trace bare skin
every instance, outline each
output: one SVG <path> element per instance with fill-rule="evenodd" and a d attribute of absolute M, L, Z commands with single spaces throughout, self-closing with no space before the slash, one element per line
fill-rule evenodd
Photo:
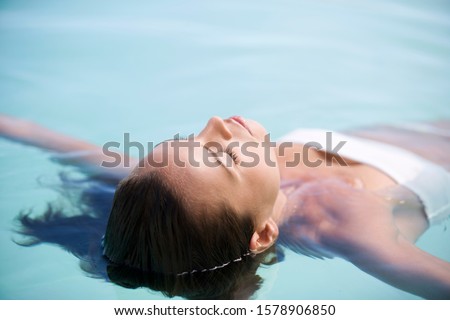
<path fill-rule="evenodd" d="M 281 179 L 289 181 L 300 181 L 300 185 L 305 181 L 330 179 L 334 178 L 346 181 L 353 185 L 357 183 L 366 190 L 385 195 L 385 198 L 391 199 L 392 209 L 395 223 L 404 237 L 414 243 L 428 227 L 428 222 L 425 213 L 418 197 L 407 189 L 400 186 L 391 178 L 383 172 L 371 166 L 353 161 L 349 159 L 344 159 L 348 166 L 343 166 L 333 159 L 333 163 L 330 167 L 326 165 L 326 153 L 315 149 L 310 148 L 308 156 L 310 161 L 322 160 L 321 166 L 312 168 L 300 163 L 300 165 L 295 167 L 290 167 L 280 164 Z M 283 156 L 279 156 L 279 163 L 285 163 L 292 161 L 293 153 L 302 151 L 303 145 L 297 144 L 290 150 L 285 151 Z M 398 200 L 406 200 L 406 204 L 402 201 L 401 206 Z"/>
<path fill-rule="evenodd" d="M 106 157 L 101 147 L 79 139 L 74 138 L 41 126 L 34 122 L 9 116 L 0 113 L 0 136 L 21 143 L 61 154 L 72 152 L 80 152 L 80 156 L 60 160 L 65 164 L 78 166 L 84 170 L 90 171 L 107 175 L 120 179 L 127 176 L 131 172 L 131 168 L 120 166 L 112 168 L 107 168 L 101 165 L 102 161 L 110 161 L 110 158 Z M 132 167 L 137 163 L 137 159 L 129 159 Z M 129 156 L 122 154 L 122 159 Z"/>
<path fill-rule="evenodd" d="M 429 227 L 423 207 L 415 194 L 400 186 L 386 174 L 370 166 L 347 160 L 348 166 L 342 166 L 336 163 L 328 167 L 323 164 L 317 168 L 300 167 L 290 168 L 280 165 L 281 179 L 292 181 L 285 186 L 288 199 L 287 210 L 279 224 L 285 226 L 281 232 L 286 233 L 293 239 L 294 248 L 305 254 L 317 257 L 333 257 L 338 256 L 348 260 L 363 270 L 384 281 L 403 290 L 428 298 L 450 298 L 450 264 L 435 257 L 417 248 L 414 243 Z M 429 134 L 423 135 L 396 128 L 383 129 L 378 128 L 349 132 L 351 134 L 400 146 L 405 142 L 409 150 L 444 167 L 450 163 L 450 140 Z M 280 162 L 285 163 L 292 159 L 292 152 L 301 150 L 302 145 L 293 146 L 293 151 L 280 158 Z M 326 156 L 322 151 L 310 150 L 310 160 L 322 159 Z M 441 121 L 438 128 L 450 130 L 450 122 Z M 404 204 L 394 200 L 400 194 L 403 200 Z M 386 195 L 390 199 L 395 201 L 386 201 Z M 408 135 L 411 139 L 406 143 Z"/>
<path fill-rule="evenodd" d="M 417 248 L 414 243 L 429 226 L 416 195 L 401 193 L 408 198 L 408 204 L 401 206 L 395 201 L 386 200 L 386 194 L 395 196 L 399 186 L 385 174 L 367 165 L 349 161 L 349 166 L 334 164 L 330 167 L 309 168 L 301 165 L 295 168 L 287 168 L 286 163 L 300 145 L 293 145 L 291 150 L 277 158 L 279 174 L 282 188 L 274 196 L 275 200 L 255 210 L 268 212 L 259 219 L 257 229 L 250 243 L 250 249 L 256 253 L 263 251 L 275 241 L 278 234 L 278 226 L 285 232 L 290 232 L 305 253 L 315 256 L 344 258 L 366 272 L 398 288 L 426 298 L 450 298 L 450 263 L 437 258 Z M 30 122 L 0 114 L 0 134 L 5 138 L 57 152 L 86 151 L 84 155 L 70 160 L 69 164 L 76 165 L 119 178 L 125 177 L 131 172 L 131 168 L 105 168 L 100 166 L 101 162 L 106 159 L 100 147 L 57 133 Z M 210 123 L 198 137 L 202 141 L 227 141 L 237 136 L 241 139 L 245 138 L 239 130 L 227 123 L 216 119 Z M 386 136 L 400 144 L 406 132 L 397 133 L 392 129 L 388 135 L 380 130 L 369 129 L 350 132 L 353 134 L 387 142 Z M 443 154 L 433 154 L 433 149 L 423 149 L 416 147 L 413 151 L 439 164 L 449 163 Z M 311 156 L 319 159 L 327 156 L 323 152 L 311 149 Z M 294 229 L 285 228 L 293 218 L 297 222 Z M 448 128 L 448 122 L 437 125 L 441 128 Z M 432 137 L 429 142 L 423 141 L 423 146 L 430 145 Z M 228 192 L 231 198 L 234 192 L 231 187 Z M 442 145 L 435 150 L 449 145 L 441 141 Z M 238 176 L 240 182 L 246 176 Z"/>

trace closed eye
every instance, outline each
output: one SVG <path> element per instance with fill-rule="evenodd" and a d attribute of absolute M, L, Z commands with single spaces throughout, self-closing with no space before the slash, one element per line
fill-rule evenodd
<path fill-rule="evenodd" d="M 238 155 L 233 151 L 231 147 L 227 147 L 225 151 L 232 159 L 235 164 L 238 164 L 239 163 L 238 159 Z"/>
<path fill-rule="evenodd" d="M 229 155 L 229 156 L 236 165 L 240 164 L 239 163 L 239 159 L 238 155 L 234 152 L 230 146 L 229 146 L 225 149 L 225 153 Z M 219 159 L 220 158 L 217 153 L 218 152 L 214 152 L 209 148 L 205 146 L 205 147 L 207 150 L 215 155 L 216 155 L 218 163 L 223 164 L 224 166 L 224 162 Z M 188 139 L 187 137 L 177 136 L 172 140 L 179 141 L 189 140 Z M 226 161 L 227 163 L 229 162 L 227 161 Z"/>

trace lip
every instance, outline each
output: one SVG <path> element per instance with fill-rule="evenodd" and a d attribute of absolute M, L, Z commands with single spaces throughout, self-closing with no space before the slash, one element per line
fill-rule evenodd
<path fill-rule="evenodd" d="M 233 117 L 228 118 L 242 126 L 244 128 L 253 136 L 252 132 L 246 122 L 244 118 L 240 116 L 231 116 Z"/>

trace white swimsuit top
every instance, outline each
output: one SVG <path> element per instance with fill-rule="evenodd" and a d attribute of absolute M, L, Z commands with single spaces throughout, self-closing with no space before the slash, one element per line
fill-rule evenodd
<path fill-rule="evenodd" d="M 333 153 L 333 149 L 339 142 L 344 141 L 345 143 L 337 152 L 340 156 L 375 167 L 388 175 L 398 183 L 408 188 L 419 196 L 423 204 L 430 223 L 434 224 L 440 222 L 450 215 L 450 173 L 443 168 L 409 151 L 384 143 L 372 140 L 352 136 L 328 130 L 318 129 L 299 129 L 291 132 L 281 138 L 280 141 L 296 142 L 303 144 L 310 142 L 318 143 L 323 146 L 323 150 Z M 327 145 L 327 131 L 332 140 L 332 144 Z"/>

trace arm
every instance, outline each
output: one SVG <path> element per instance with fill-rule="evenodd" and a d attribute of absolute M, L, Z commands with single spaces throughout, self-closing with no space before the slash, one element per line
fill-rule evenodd
<path fill-rule="evenodd" d="M 327 179 L 322 181 L 306 183 L 292 195 L 297 202 L 295 217 L 301 220 L 298 231 L 298 239 L 304 247 L 313 251 L 343 258 L 349 261 L 362 270 L 395 287 L 426 298 L 450 298 L 450 263 L 442 260 L 423 251 L 407 240 L 401 234 L 395 224 L 391 205 L 383 198 L 368 190 L 355 188 L 341 181 L 334 179 Z"/>
<path fill-rule="evenodd" d="M 51 130 L 43 127 L 33 122 L 5 115 L 0 114 L 0 136 L 15 141 L 28 145 L 55 152 L 63 155 L 70 153 L 77 152 L 76 156 L 64 157 L 59 158 L 60 163 L 79 166 L 88 171 L 98 173 L 109 175 L 119 178 L 125 177 L 131 170 L 138 161 L 135 159 L 129 159 L 130 166 L 125 168 L 124 163 L 125 155 L 120 155 L 122 160 L 119 166 L 111 168 L 102 166 L 102 161 L 111 162 L 113 159 L 105 154 L 101 147 L 92 144 Z"/>
<path fill-rule="evenodd" d="M 378 248 L 369 254 L 355 254 L 348 258 L 352 263 L 362 270 L 395 287 L 428 299 L 450 299 L 450 263 L 442 260 L 421 250 L 410 242 L 400 236 L 397 242 L 388 248 Z"/>

